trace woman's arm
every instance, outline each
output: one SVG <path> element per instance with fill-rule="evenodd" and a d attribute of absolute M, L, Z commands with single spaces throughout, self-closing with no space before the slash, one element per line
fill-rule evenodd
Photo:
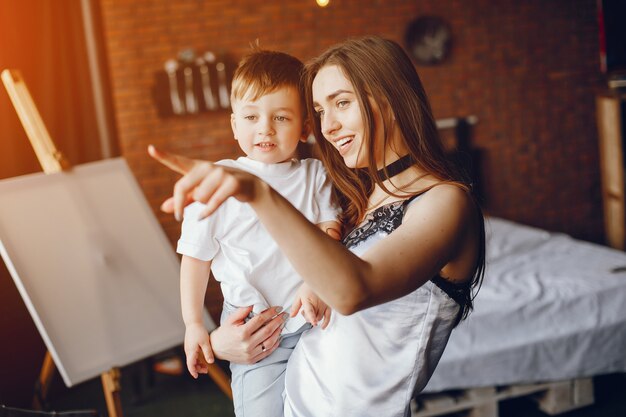
<path fill-rule="evenodd" d="M 276 241 L 306 283 L 331 307 L 342 314 L 349 314 L 405 295 L 419 287 L 434 276 L 451 261 L 459 258 L 462 252 L 475 251 L 476 234 L 473 220 L 476 216 L 471 198 L 462 190 L 452 185 L 441 185 L 432 189 L 409 208 L 402 225 L 392 234 L 358 257 L 311 224 L 279 194 L 270 189 L 255 193 L 249 202 L 268 231 Z M 463 252 L 463 258 L 467 258 L 467 262 L 456 270 L 455 279 L 464 280 L 470 276 L 476 257 Z"/>
<path fill-rule="evenodd" d="M 166 211 L 181 214 L 188 198 L 206 203 L 205 217 L 209 215 L 227 198 L 232 197 L 250 204 L 265 227 L 281 248 L 296 270 L 315 292 L 331 307 L 342 314 L 347 314 L 400 297 L 419 287 L 431 278 L 462 251 L 466 251 L 473 246 L 468 244 L 475 233 L 472 218 L 473 204 L 466 193 L 454 186 L 444 185 L 434 188 L 410 208 L 403 224 L 392 234 L 359 258 L 312 224 L 284 198 L 255 176 L 238 170 L 196 162 L 174 186 L 174 196 L 161 206 Z M 155 157 L 173 162 L 165 152 Z"/>

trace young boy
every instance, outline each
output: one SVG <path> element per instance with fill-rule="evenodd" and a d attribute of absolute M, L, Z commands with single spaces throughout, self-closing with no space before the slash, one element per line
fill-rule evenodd
<path fill-rule="evenodd" d="M 222 321 L 238 307 L 253 306 L 252 314 L 257 314 L 271 306 L 282 306 L 284 311 L 289 311 L 291 305 L 302 306 L 305 317 L 297 316 L 286 322 L 281 334 L 280 347 L 263 360 L 251 365 L 231 363 L 233 396 L 236 416 L 270 417 L 283 415 L 284 372 L 290 355 L 302 332 L 317 322 L 317 317 L 324 316 L 323 328 L 329 323 L 330 311 L 303 283 L 248 205 L 230 198 L 213 215 L 201 221 L 197 220 L 204 206 L 199 203 L 191 204 L 185 211 L 181 237 L 176 250 L 183 255 L 181 270 L 181 295 L 183 318 L 186 326 L 185 349 L 188 370 L 196 379 L 199 372 L 207 372 L 204 360 L 211 356 L 209 335 L 202 322 L 203 302 L 210 270 L 221 284 L 224 300 Z M 262 178 L 285 197 L 311 221 L 336 238 L 340 235 L 337 211 L 331 203 L 331 184 L 320 161 L 312 159 L 301 160 L 293 159 L 299 141 L 305 141 L 308 134 L 305 121 L 305 110 L 300 78 L 304 66 L 298 59 L 283 53 L 257 50 L 245 57 L 240 63 L 234 75 L 231 96 L 232 109 L 231 124 L 234 136 L 246 156 L 233 160 L 221 160 L 218 164 L 248 171 Z"/>

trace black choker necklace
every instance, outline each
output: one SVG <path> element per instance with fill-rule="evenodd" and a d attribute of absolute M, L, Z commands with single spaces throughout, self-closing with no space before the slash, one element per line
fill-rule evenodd
<path fill-rule="evenodd" d="M 380 181 L 384 181 L 387 179 L 391 178 L 400 173 L 404 171 L 414 165 L 413 159 L 410 154 L 408 154 L 393 162 L 381 169 L 377 171 L 376 175 Z"/>

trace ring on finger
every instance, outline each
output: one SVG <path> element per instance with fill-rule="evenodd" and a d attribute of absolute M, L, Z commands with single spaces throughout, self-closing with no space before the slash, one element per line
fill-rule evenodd
<path fill-rule="evenodd" d="M 267 350 L 264 344 L 263 343 L 261 344 L 262 352 L 265 352 Z"/>

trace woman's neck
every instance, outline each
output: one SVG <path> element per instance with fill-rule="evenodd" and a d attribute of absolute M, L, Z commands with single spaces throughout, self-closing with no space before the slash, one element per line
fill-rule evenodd
<path fill-rule="evenodd" d="M 387 189 L 394 194 L 402 191 L 414 183 L 419 182 L 419 179 L 424 177 L 426 173 L 417 166 L 414 161 L 410 160 L 408 149 L 403 146 L 388 146 L 382 157 L 377 162 L 377 175 Z M 377 183 L 373 191 L 383 191 Z"/>
<path fill-rule="evenodd" d="M 428 180 L 428 174 L 413 164 L 412 166 L 394 176 L 383 181 L 382 183 L 387 190 L 394 194 L 399 194 L 412 193 L 424 187 L 423 182 Z M 375 190 L 379 189 L 380 191 L 385 192 L 377 183 Z"/>
<path fill-rule="evenodd" d="M 414 163 L 413 157 L 409 154 L 407 154 L 386 165 L 382 168 L 377 170 L 376 174 L 377 180 L 384 181 L 397 175 L 412 167 Z"/>
<path fill-rule="evenodd" d="M 409 153 L 403 142 L 395 129 L 392 140 L 377 160 L 378 177 L 382 180 L 382 185 L 388 190 L 383 189 L 379 184 L 375 184 L 374 188 L 369 198 L 368 212 L 382 205 L 395 201 L 404 199 L 430 186 L 435 181 L 432 177 L 413 162 L 413 164 L 407 167 L 401 163 L 398 169 L 388 169 L 393 163 L 400 160 Z M 383 176 L 381 172 L 387 166 L 387 173 Z"/>
<path fill-rule="evenodd" d="M 375 184 L 373 192 L 369 195 L 368 203 L 366 214 L 386 204 L 405 199 L 428 187 L 433 183 L 433 179 L 427 173 L 420 169 L 415 164 L 409 168 L 386 180 L 382 183 L 387 190 L 384 190 L 379 184 Z"/>

